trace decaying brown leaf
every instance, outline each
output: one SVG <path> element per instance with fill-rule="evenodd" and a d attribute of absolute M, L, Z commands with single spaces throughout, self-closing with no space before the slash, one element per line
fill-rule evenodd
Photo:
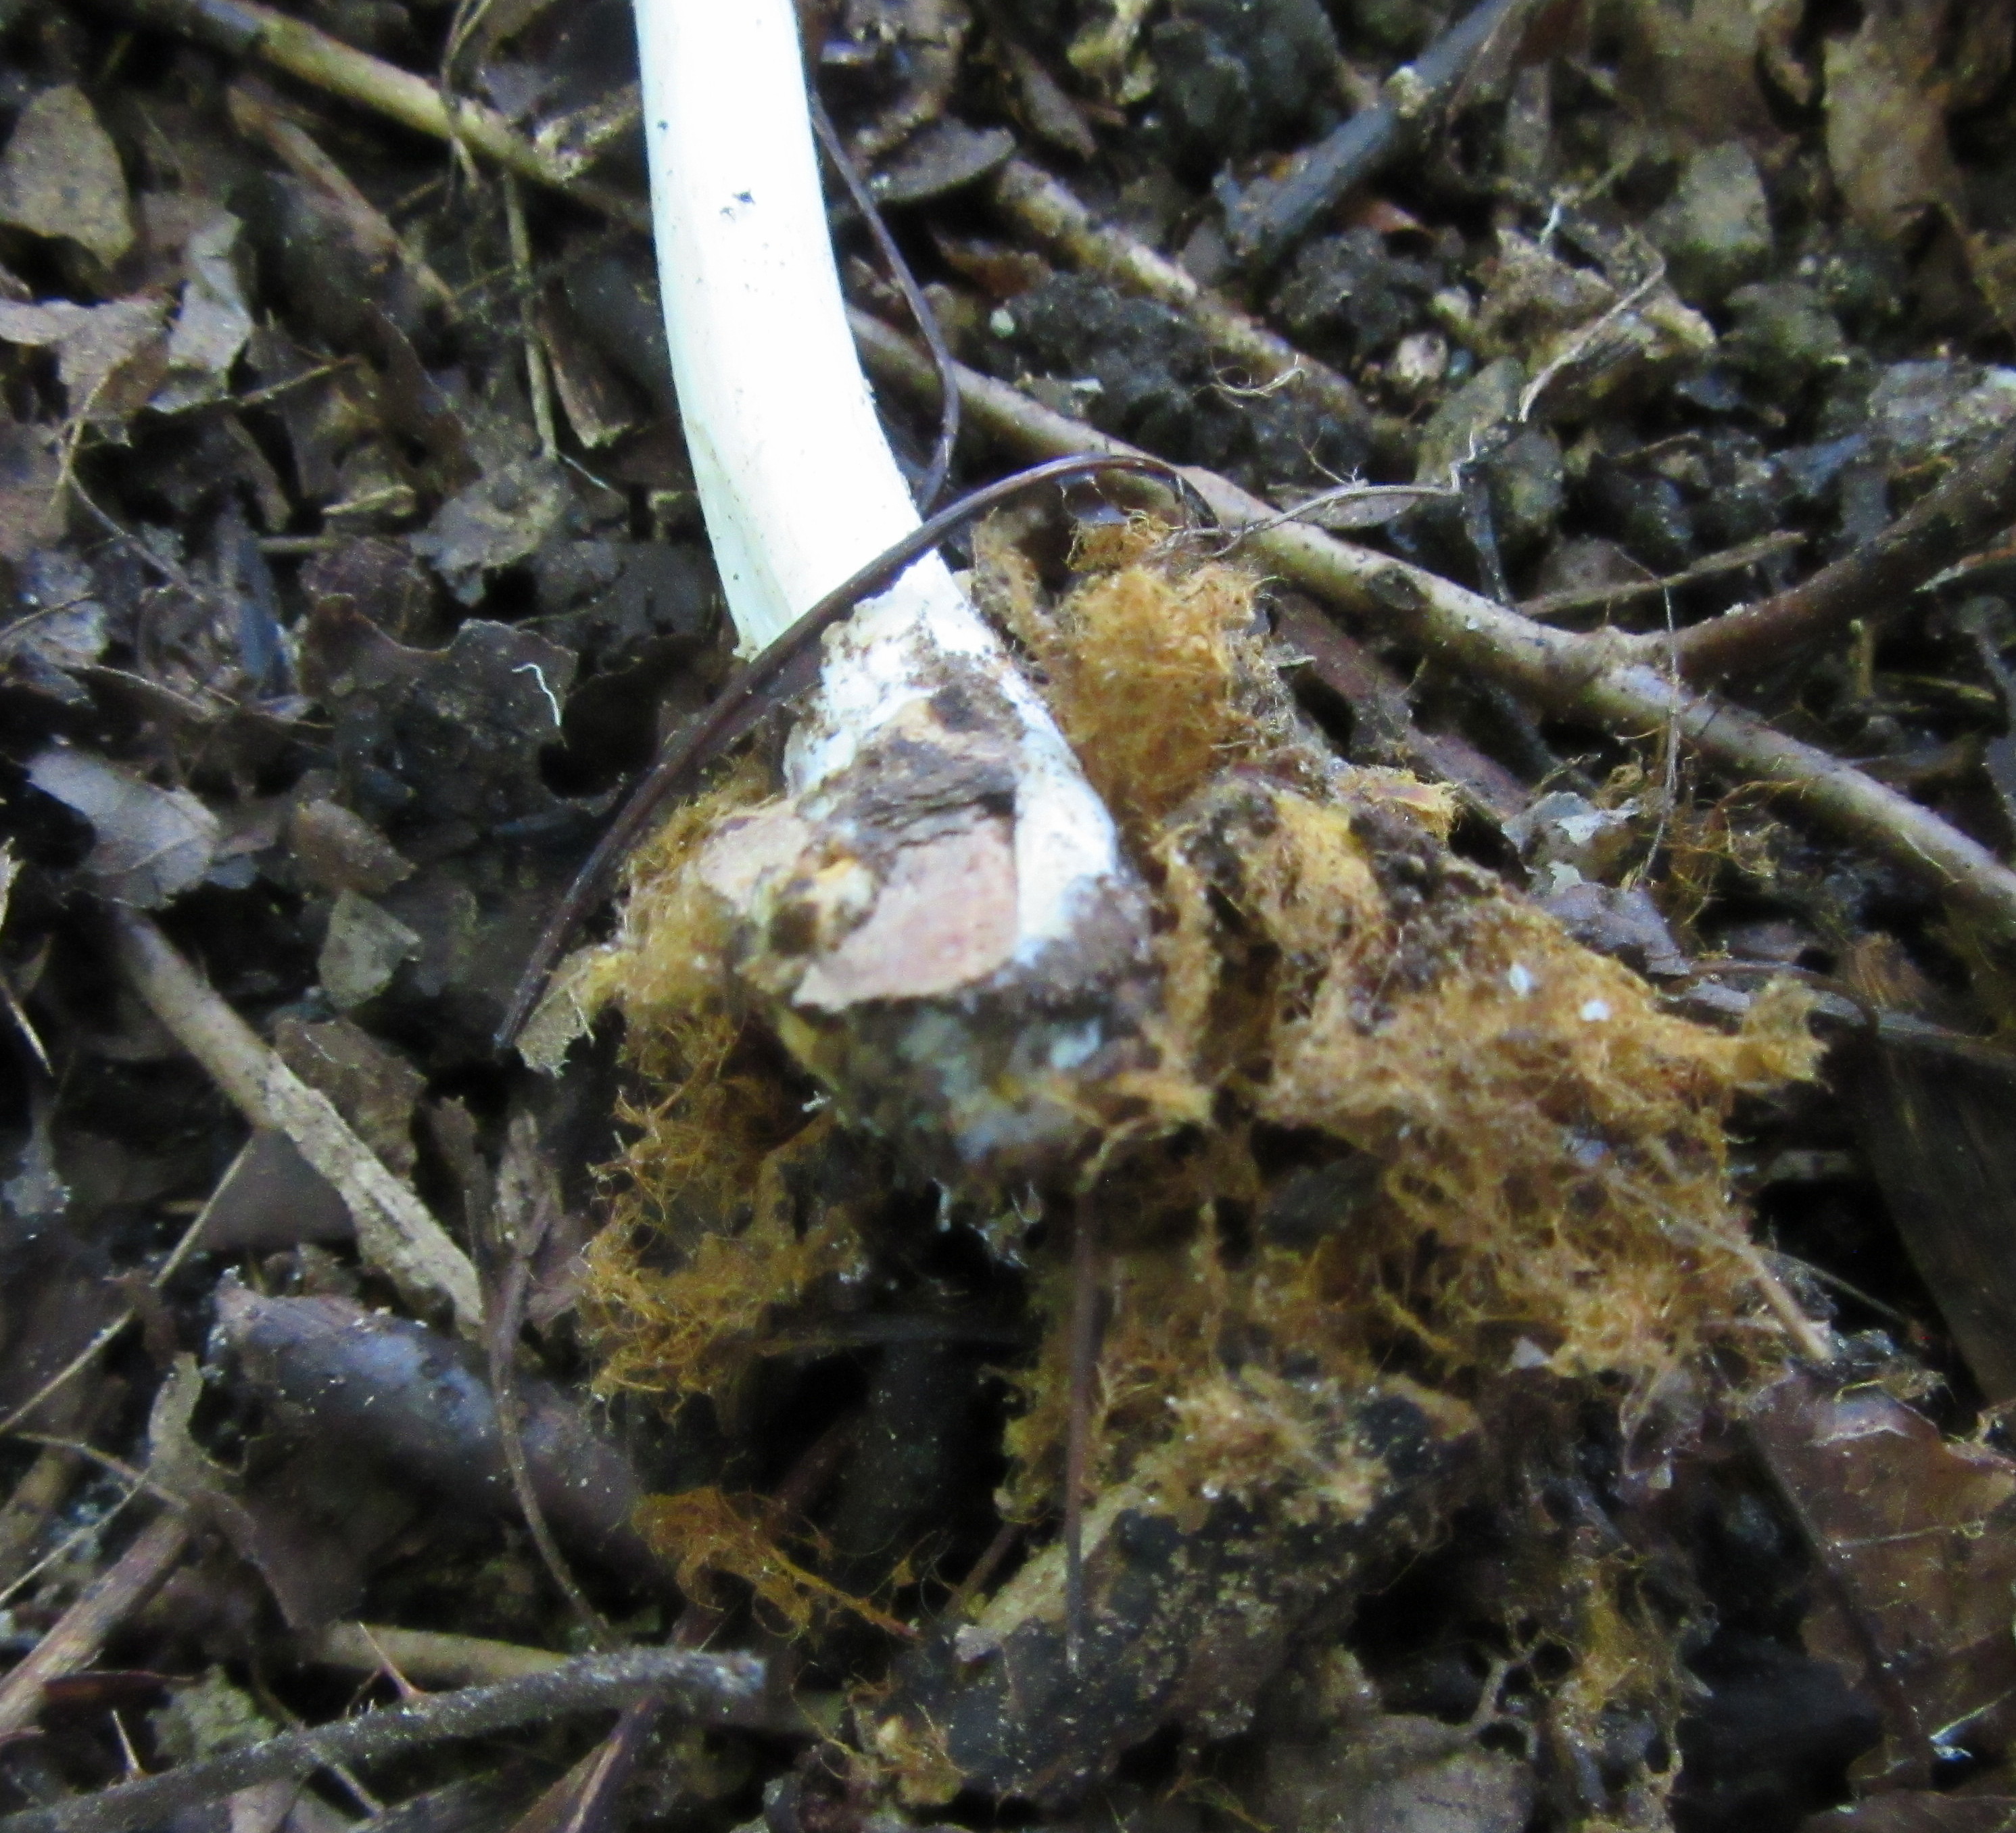
<path fill-rule="evenodd" d="M 1751 1411 L 1751 1427 L 1767 1465 L 1805 1528 L 1827 1578 L 1805 1630 L 1809 1648 L 1863 1680 L 1885 1709 L 1888 1736 L 1862 1767 L 1874 1785 L 1924 1783 L 1936 1758 L 2002 1746 L 2016 1722 L 2016 1641 L 2011 1635 L 2011 1598 L 2016 1580 L 2016 1462 L 1978 1444 L 1949 1441 L 1931 1421 L 1873 1384 L 1835 1392 L 1810 1375 L 1794 1375 L 1768 1389 Z"/>
<path fill-rule="evenodd" d="M 218 818 L 201 801 L 185 790 L 157 789 L 101 758 L 67 747 L 53 747 L 40 753 L 30 765 L 30 782 L 91 822 L 96 839 L 83 868 L 106 897 L 142 910 L 161 908 L 200 882 L 211 867 L 222 829 Z"/>
<path fill-rule="evenodd" d="M 141 296 L 87 307 L 63 300 L 33 304 L 0 301 L 0 340 L 19 345 L 53 349 L 71 415 L 109 422 L 121 422 L 147 399 L 160 379 L 167 358 L 162 333 L 165 304 L 157 298 Z"/>
<path fill-rule="evenodd" d="M 1940 66 L 1953 0 L 1881 0 L 1863 9 L 1859 27 L 1852 34 L 1829 37 L 1824 49 L 1827 152 L 1831 170 L 1854 217 L 1881 237 L 1896 237 L 1928 208 L 1957 203 L 1960 178 L 1946 135 L 1950 79 Z"/>
<path fill-rule="evenodd" d="M 1691 5 L 1672 5 L 1670 0 L 1627 0 L 1617 11 L 1626 35 L 1626 73 L 1635 89 L 1661 118 L 1694 134 L 1703 145 L 1738 138 L 1762 155 L 1784 147 L 1787 136 L 1774 119 L 1759 79 L 1762 59 L 1778 74 L 1792 70 L 1791 43 L 1804 11 L 1802 0 L 1697 0 Z"/>
<path fill-rule="evenodd" d="M 1942 1048 L 1935 1035 L 1914 1040 L 1902 1037 L 1872 1040 L 1852 1084 L 1864 1148 L 1910 1257 L 1939 1304 L 1942 1315 L 1983 1393 L 1997 1404 L 2016 1397 L 2016 1276 L 2007 1245 L 2016 1227 L 2016 1185 L 2007 1118 L 2016 1087 L 2016 1056 L 1967 1040 Z"/>
<path fill-rule="evenodd" d="M 23 110 L 0 161 L 0 221 L 41 236 L 73 242 L 105 266 L 117 261 L 134 244 L 135 228 L 126 182 L 117 150 L 84 93 L 72 84 L 63 84 L 43 91 Z"/>
<path fill-rule="evenodd" d="M 25 561 L 41 546 L 61 534 L 67 517 L 63 496 L 60 434 L 52 427 L 10 420 L 0 420 L 0 555 L 13 561 Z"/>
<path fill-rule="evenodd" d="M 184 246 L 185 281 L 166 349 L 167 379 L 149 404 L 159 412 L 178 412 L 214 401 L 228 392 L 231 371 L 251 333 L 254 320 L 245 298 L 236 261 L 243 225 L 228 212 L 218 210 L 195 226 Z"/>

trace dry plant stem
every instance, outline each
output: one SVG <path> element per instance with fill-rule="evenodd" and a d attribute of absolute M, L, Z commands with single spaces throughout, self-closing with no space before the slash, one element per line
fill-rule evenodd
<path fill-rule="evenodd" d="M 542 1723 L 560 1716 L 625 1707 L 649 1695 L 662 1696 L 680 1714 L 703 1725 L 744 1727 L 793 1735 L 807 1728 L 787 1702 L 771 1700 L 767 1665 L 757 1656 L 634 1649 L 573 1659 L 545 1671 L 491 1685 L 436 1695 L 338 1723 L 283 1734 L 251 1747 L 59 1803 L 0 1817 L 0 1833 L 129 1833 L 131 1829 L 166 1823 L 180 1812 L 266 1781 L 296 1778 L 336 1763 L 366 1763 L 430 1745 Z"/>
<path fill-rule="evenodd" d="M 1662 596 L 1694 584 L 1752 567 L 1773 555 L 1803 545 L 1804 537 L 1795 531 L 1780 530 L 1705 557 L 1677 573 L 1597 587 L 1551 592 L 1520 601 L 1516 607 L 1522 615 L 1540 621 L 1551 621 L 1584 612 L 1610 612 L 1623 605 Z M 1662 635 L 1657 638 L 1663 655 L 1666 638 Z"/>
<path fill-rule="evenodd" d="M 978 1559 L 959 1581 L 940 1613 L 942 1622 L 956 1623 L 966 1619 L 975 1599 L 979 1598 L 1026 1532 L 1024 1523 L 1011 1520 L 1003 1522 Z"/>
<path fill-rule="evenodd" d="M 75 1528 L 0 1589 L 0 1607 L 4 1607 L 47 1570 L 66 1560 L 87 1540 L 99 1537 L 142 1493 L 142 1485 L 135 1482 L 106 1511 L 94 1520 Z M 80 1463 L 89 1461 L 83 1451 L 72 1446 L 45 1447 L 65 1453 Z"/>
<path fill-rule="evenodd" d="M 1100 1328 L 1100 1262 L 1097 1210 L 1088 1202 L 1073 1205 L 1071 1310 L 1068 1339 L 1070 1403 L 1064 1477 L 1065 1606 L 1067 1663 L 1075 1671 L 1080 1665 L 1087 1622 L 1084 1555 L 1084 1515 L 1093 1425 L 1093 1392 L 1096 1376 Z"/>
<path fill-rule="evenodd" d="M 495 1297 L 492 1315 L 486 1321 L 486 1350 L 500 1447 L 516 1498 L 542 1560 L 595 1648 L 606 1648 L 614 1645 L 610 1627 L 586 1597 L 554 1536 L 535 1483 L 524 1439 L 516 1375 L 516 1353 L 529 1279 L 529 1260 L 524 1253 L 513 1253 Z"/>
<path fill-rule="evenodd" d="M 603 1650 L 617 1646 L 608 1626 L 587 1598 L 553 1535 L 533 1474 L 524 1440 L 516 1363 L 534 1258 L 550 1230 L 559 1195 L 538 1172 L 527 1175 L 523 1163 L 542 1166 L 536 1127 L 527 1115 L 513 1121 L 502 1164 L 494 1172 L 471 1144 L 464 1202 L 471 1239 L 488 1249 L 489 1278 L 485 1283 L 484 1345 L 499 1447 L 519 1508 L 547 1571 L 588 1635 L 589 1646 Z"/>
<path fill-rule="evenodd" d="M 550 461 L 557 455 L 557 441 L 551 377 L 537 326 L 531 248 L 520 179 L 515 174 L 506 172 L 502 185 L 514 282 L 518 297 L 520 336 L 524 350 L 527 387 L 542 455 Z"/>
<path fill-rule="evenodd" d="M 507 1833 L 564 1833 L 579 1806 L 593 1791 L 596 1779 L 603 1768 L 615 1731 L 583 1756 L 539 1793 L 509 1823 Z M 625 1720 L 636 1708 L 625 1708 Z"/>
<path fill-rule="evenodd" d="M 1247 264 L 1260 268 L 1273 264 L 1349 189 L 1373 176 L 1407 149 L 1432 115 L 1443 106 L 1501 25 L 1531 0 L 1483 0 L 1388 82 L 1380 103 L 1355 115 L 1302 156 L 1281 180 L 1257 182 L 1227 214 L 1233 249 Z"/>
<path fill-rule="evenodd" d="M 41 1562 L 30 1566 L 28 1553 L 69 1493 L 84 1461 L 67 1447 L 45 1446 L 0 1508 L 0 1606 L 25 1578 L 24 1569 L 36 1570 Z M 88 1439 L 97 1425 L 124 1396 L 124 1382 L 101 1381 L 84 1389 L 68 1389 L 60 1405 L 52 1409 L 47 1425 L 52 1435 Z"/>
<path fill-rule="evenodd" d="M 1362 424 L 1370 419 L 1368 406 L 1354 384 L 1339 372 L 1298 350 L 1277 333 L 1197 282 L 1183 268 L 1117 226 L 1101 221 L 1064 183 L 1031 162 L 1011 159 L 992 181 L 991 201 L 1015 226 L 1068 265 L 1096 275 L 1122 290 L 1157 300 L 1184 314 L 1222 356 L 1243 366 L 1255 386 L 1292 376 L 1301 392 L 1341 420 Z"/>
<path fill-rule="evenodd" d="M 189 36 L 230 56 L 255 58 L 310 86 L 379 112 L 422 134 L 463 146 L 522 178 L 560 190 L 644 233 L 649 231 L 649 214 L 641 200 L 606 186 L 571 178 L 492 110 L 466 99 L 448 101 L 434 82 L 355 49 L 311 26 L 253 0 L 110 0 L 117 10 L 137 20 Z"/>
<path fill-rule="evenodd" d="M 1678 634 L 1676 647 L 1680 672 L 1695 683 L 1772 669 L 1802 647 L 1840 632 L 1854 619 L 1881 620 L 1898 613 L 1917 588 L 2016 523 L 2016 427 L 2011 427 L 1953 470 L 1939 485 L 1878 534 L 1798 584 L 1772 598 L 1689 627 Z M 1664 638 L 1649 639 L 1663 650 Z"/>
<path fill-rule="evenodd" d="M 564 1664 L 566 1657 L 536 1648 L 480 1637 L 354 1622 L 331 1624 L 313 1645 L 311 1659 L 319 1663 L 368 1675 L 380 1673 L 388 1663 L 417 1686 L 434 1688 L 492 1684 L 545 1672 Z"/>
<path fill-rule="evenodd" d="M 283 1131 L 309 1164 L 333 1184 L 352 1212 L 361 1251 L 367 1260 L 385 1272 L 410 1299 L 428 1307 L 445 1302 L 463 1332 L 473 1335 L 482 1328 L 482 1303 L 474 1267 L 408 1185 L 394 1176 L 349 1127 L 326 1098 L 299 1080 L 143 915 L 115 908 L 110 918 L 120 966 L 131 987 L 183 1048 L 197 1059 L 252 1124 Z"/>
<path fill-rule="evenodd" d="M 1679 685 L 1627 638 L 1552 630 L 1425 570 L 1294 523 L 1258 528 L 1276 517 L 1271 508 L 1217 475 L 1189 467 L 1183 474 L 1228 527 L 1256 526 L 1243 547 L 1273 573 L 1433 656 L 1442 667 L 1477 673 L 1514 689 L 1553 713 L 1628 736 L 1653 736 L 1669 729 L 1726 778 L 1780 789 L 1835 834 L 1867 848 L 1985 920 L 2016 929 L 2016 875 L 1985 848 L 1928 810 L 1823 751 L 1788 738 L 1730 703 Z M 1010 386 L 961 366 L 958 374 L 969 422 L 1012 449 L 1035 456 L 1075 451 L 1125 454 L 1134 448 L 1028 399 Z M 931 367 L 905 339 L 863 313 L 851 317 L 865 357 L 883 380 L 926 397 L 936 384 Z"/>
<path fill-rule="evenodd" d="M 69 1492 L 82 1466 L 82 1461 L 72 1451 L 52 1446 L 41 1448 L 0 1510 L 0 1598 L 20 1577 L 31 1547 Z"/>
<path fill-rule="evenodd" d="M 645 1698 L 628 1705 L 598 1752 L 576 1791 L 558 1833 L 586 1833 L 609 1824 L 617 1799 L 632 1774 L 662 1713 L 662 1703 L 656 1698 Z M 514 1833 L 537 1833 L 521 1825 Z"/>
<path fill-rule="evenodd" d="M 32 1723 L 40 1709 L 44 1687 L 49 1681 L 91 1665 L 116 1628 L 155 1591 L 182 1557 L 189 1544 L 189 1529 L 182 1511 L 174 1508 L 160 1515 L 135 1539 L 113 1565 L 96 1579 L 56 1621 L 34 1648 L 0 1683 L 0 1737 L 12 1735 Z"/>
<path fill-rule="evenodd" d="M 1415 724 L 1404 685 L 1386 666 L 1306 600 L 1291 595 L 1275 609 L 1275 636 L 1307 660 L 1312 675 L 1348 703 L 1364 728 L 1353 728 L 1396 760 L 1426 776 L 1453 784 L 1497 821 L 1509 821 L 1528 807 L 1532 794 L 1516 775 L 1457 735 L 1427 732 Z"/>

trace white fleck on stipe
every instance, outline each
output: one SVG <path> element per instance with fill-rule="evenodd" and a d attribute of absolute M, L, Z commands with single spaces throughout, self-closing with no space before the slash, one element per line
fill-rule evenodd
<path fill-rule="evenodd" d="M 1514 994 L 1523 998 L 1531 994 L 1536 983 L 1533 975 L 1523 964 L 1514 963 L 1507 971 L 1506 979 Z"/>
<path fill-rule="evenodd" d="M 1611 1015 L 1611 1009 L 1607 1001 L 1599 998 L 1592 998 L 1584 1002 L 1579 1010 L 1579 1016 L 1584 1023 L 1597 1023 L 1607 1019 Z"/>

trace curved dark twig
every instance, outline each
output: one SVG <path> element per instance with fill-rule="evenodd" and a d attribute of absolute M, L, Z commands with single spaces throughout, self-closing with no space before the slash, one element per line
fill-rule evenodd
<path fill-rule="evenodd" d="M 1199 505 L 1214 527 L 1218 519 L 1177 466 L 1143 454 L 1079 453 L 1053 459 L 983 487 L 936 513 L 830 592 L 733 677 L 704 714 L 665 750 L 637 785 L 579 872 L 536 943 L 495 1040 L 501 1049 L 516 1040 L 560 950 L 602 893 L 614 868 L 639 839 L 668 797 L 715 758 L 772 703 L 770 692 L 816 638 L 849 614 L 859 602 L 886 588 L 911 566 L 968 523 L 1033 489 L 1114 471 L 1156 477 L 1184 501 Z"/>
<path fill-rule="evenodd" d="M 519 1508 L 542 1562 L 595 1649 L 607 1650 L 617 1645 L 609 1626 L 588 1598 L 553 1533 L 535 1481 L 524 1440 L 517 1376 L 517 1353 L 531 1279 L 532 1258 L 553 1219 L 551 1209 L 536 1209 L 528 1221 L 538 1233 L 529 1240 L 508 1238 L 499 1210 L 495 1177 L 480 1165 L 477 1188 L 471 1191 L 474 1239 L 487 1242 L 502 1267 L 491 1268 L 483 1281 L 484 1350 L 495 1409 L 499 1448 Z"/>
<path fill-rule="evenodd" d="M 1441 109 L 1496 32 L 1528 0 L 1481 0 L 1409 66 L 1404 90 L 1393 84 L 1377 103 L 1354 116 L 1305 153 L 1285 177 L 1255 182 L 1227 213 L 1227 225 L 1234 252 L 1248 269 L 1265 269 L 1276 264 L 1346 191 L 1388 166 L 1413 146 L 1438 117 Z"/>
<path fill-rule="evenodd" d="M 941 387 L 939 432 L 930 463 L 914 489 L 919 513 L 927 516 L 944 491 L 959 428 L 960 404 L 953 361 L 934 311 L 888 228 L 869 188 L 853 160 L 815 89 L 807 84 L 811 121 L 822 148 L 862 217 L 884 264 L 898 286 L 938 370 Z"/>
<path fill-rule="evenodd" d="M 1836 634 L 1856 618 L 1884 618 L 1900 610 L 1916 589 L 2016 523 L 2016 428 L 2011 428 L 1957 465 L 1949 476 L 1881 532 L 1784 592 L 1685 627 L 1670 642 L 1683 677 L 1695 685 L 1768 669 L 1803 646 Z"/>
<path fill-rule="evenodd" d="M 696 1722 L 793 1732 L 811 1729 L 786 1702 L 772 1698 L 765 1662 L 757 1656 L 642 1648 L 576 1659 L 519 1679 L 438 1694 L 355 1718 L 280 1734 L 251 1746 L 70 1799 L 0 1817 L 0 1833 L 118 1833 L 166 1823 L 182 1810 L 218 1799 L 259 1781 L 301 1777 L 337 1763 L 365 1763 L 433 1744 L 545 1721 L 558 1715 L 620 1708 L 655 1695 Z"/>

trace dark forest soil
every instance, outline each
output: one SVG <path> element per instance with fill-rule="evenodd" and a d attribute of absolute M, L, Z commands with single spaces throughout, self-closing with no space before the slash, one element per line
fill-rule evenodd
<path fill-rule="evenodd" d="M 1192 1108 L 1114 1162 L 1096 1207 L 1104 1308 L 1084 1606 L 1064 1602 L 1061 1531 L 1071 1307 L 1069 1202 L 1043 1188 L 941 1189 L 728 994 L 664 1026 L 606 1014 L 542 1069 L 493 1040 L 541 930 L 660 743 L 736 663 L 673 397 L 646 237 L 633 37 L 621 0 L 298 0 L 297 17 L 367 56 L 317 77 L 252 10 L 194 0 L 0 1 L 0 1813 L 73 1802 L 419 1693 L 511 1684 L 599 1647 L 746 1651 L 768 1662 L 768 1703 L 631 1705 L 565 1669 L 531 1723 L 250 1784 L 194 1768 L 184 1796 L 118 1824 L 185 1833 L 1125 1826 L 1133 1833 L 2000 1828 L 2016 1822 L 2016 5 L 1960 0 L 808 0 L 809 66 L 955 356 L 1075 424 L 1018 430 L 969 402 L 954 491 L 1040 456 L 1045 439 L 1110 433 L 1535 620 L 1808 749 L 1772 783 L 1733 761 L 1714 714 L 1637 721 L 1371 590 L 1327 599 L 1269 549 L 1211 574 L 1208 598 L 1097 486 L 1035 497 L 950 548 L 1118 813 L 1158 902 L 1165 966 L 1208 931 L 1181 1092 Z M 1787 593 L 1978 481 L 1974 520 L 1852 580 L 1795 636 L 1687 648 L 1712 620 Z M 722 810 L 768 793 L 787 713 L 655 854 L 682 936 L 681 864 Z M 830 187 L 851 301 L 908 337 L 913 322 L 858 211 Z M 484 110 L 485 146 L 453 153 L 398 113 L 390 73 L 416 73 Z M 938 423 L 884 361 L 892 444 L 920 471 Z M 1895 795 L 1859 825 L 1813 774 L 1840 761 Z"/>

